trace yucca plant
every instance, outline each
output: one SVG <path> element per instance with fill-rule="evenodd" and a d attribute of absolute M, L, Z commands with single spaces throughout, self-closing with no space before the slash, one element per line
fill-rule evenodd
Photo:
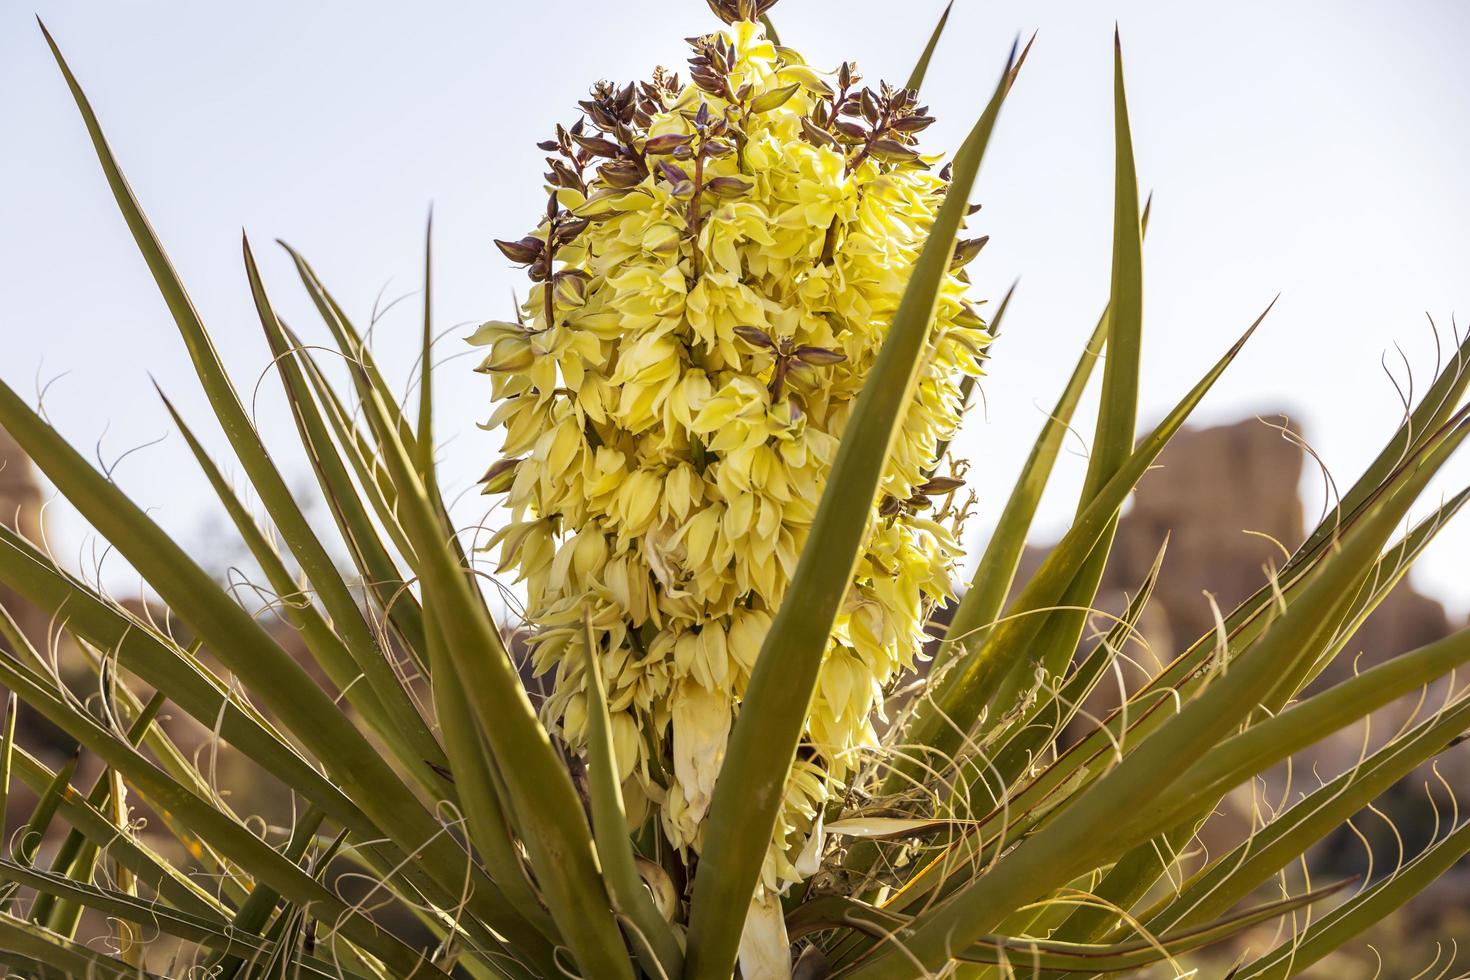
<path fill-rule="evenodd" d="M 1466 497 L 1460 492 L 1400 532 L 1424 487 L 1466 435 L 1466 354 L 1458 350 L 1363 475 L 1261 588 L 1077 739 L 1058 741 L 1133 637 L 1160 564 L 1099 639 L 1086 631 L 1123 502 L 1256 326 L 1148 434 L 1136 439 L 1144 230 L 1119 55 L 1115 72 L 1116 182 L 1111 297 L 965 588 L 951 588 L 964 514 L 962 467 L 947 451 L 1010 298 L 986 322 L 963 269 L 985 242 L 959 237 L 985 149 L 1025 51 L 1006 65 L 974 129 L 947 166 L 916 146 L 930 120 L 918 96 L 943 20 L 906 84 L 866 87 L 851 63 L 824 75 L 776 40 L 765 0 L 710 0 L 726 29 L 694 40 L 689 83 L 661 70 L 639 86 L 596 85 L 579 121 L 550 138 L 545 215 L 529 236 L 499 245 L 533 280 L 519 314 L 476 331 L 505 447 L 484 485 L 504 506 L 495 567 L 524 579 L 525 621 L 497 624 L 482 562 L 451 522 L 433 468 L 430 263 L 426 252 L 419 404 L 400 406 L 357 327 L 303 257 L 290 255 L 351 379 L 346 391 L 275 311 L 246 242 L 243 258 L 258 317 L 336 531 L 309 522 L 262 443 L 181 282 L 118 167 L 90 104 L 48 34 L 118 204 L 167 303 L 235 457 L 270 521 L 262 526 L 168 402 L 164 402 L 264 575 L 275 615 L 301 638 L 317 676 L 12 390 L 0 383 L 0 424 L 159 596 L 189 639 L 117 604 L 20 535 L 0 530 L 0 580 L 52 617 L 59 643 L 95 671 L 97 697 L 83 698 L 7 616 L 0 682 L 13 693 L 0 752 L 0 789 L 25 784 L 38 800 L 1 866 L 0 960 L 24 976 L 682 978 L 1063 976 L 1183 969 L 1181 956 L 1280 920 L 1279 944 L 1240 963 L 1233 977 L 1284 977 L 1305 969 L 1405 902 L 1470 851 L 1466 824 L 1452 823 L 1416 858 L 1360 888 L 1287 889 L 1283 868 L 1470 727 L 1470 701 L 1451 681 L 1435 712 L 1217 856 L 1184 854 L 1226 792 L 1470 660 L 1465 631 L 1303 697 Z M 1028 583 L 1014 587 L 1023 544 L 1070 421 L 1105 350 L 1098 425 L 1074 522 Z M 297 804 L 289 827 L 265 827 L 219 788 L 156 720 L 163 710 L 192 717 Z M 105 766 L 89 790 L 15 743 L 16 698 Z M 111 923 L 108 950 L 78 940 L 84 910 Z M 347 899 L 327 873 L 346 864 L 369 890 Z M 136 814 L 152 813 L 178 845 L 141 835 Z M 550 683 L 533 697 L 513 649 Z M 1247 904 L 1283 874 L 1276 898 Z"/>

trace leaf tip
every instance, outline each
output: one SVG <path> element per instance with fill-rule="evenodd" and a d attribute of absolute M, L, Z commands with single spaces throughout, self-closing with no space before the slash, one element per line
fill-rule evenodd
<path fill-rule="evenodd" d="M 1008 89 L 1013 86 L 1039 32 L 1034 30 L 1031 36 L 1020 50 L 1019 57 L 1016 53 L 1020 35 L 1018 34 L 1011 51 L 1006 74 L 1006 84 Z"/>
<path fill-rule="evenodd" d="M 174 405 L 161 386 L 161 384 L 156 376 L 149 372 L 148 379 L 154 388 L 156 393 L 169 413 L 177 423 L 181 423 L 181 419 Z"/>

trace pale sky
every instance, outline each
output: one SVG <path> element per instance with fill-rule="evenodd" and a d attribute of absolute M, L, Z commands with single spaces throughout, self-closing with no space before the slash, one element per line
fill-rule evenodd
<path fill-rule="evenodd" d="M 1229 5 L 1083 0 L 1039 3 L 959 0 L 924 91 L 940 123 L 926 133 L 926 149 L 952 148 L 980 110 L 1015 36 L 1040 30 L 1034 51 L 1005 109 L 979 180 L 974 230 L 993 237 L 974 270 L 977 296 L 997 298 L 1017 275 L 1022 281 L 984 386 L 986 401 L 961 438 L 983 496 L 976 536 L 1001 507 L 1019 465 L 1107 296 L 1111 214 L 1111 52 L 1114 21 L 1122 31 L 1141 184 L 1157 201 L 1147 247 L 1143 424 L 1154 422 L 1280 291 L 1279 306 L 1196 416 L 1205 424 L 1287 409 L 1344 486 L 1397 424 L 1400 403 L 1381 361 L 1404 382 L 1400 345 L 1421 388 L 1435 365 L 1427 312 L 1448 337 L 1452 315 L 1470 319 L 1470 3 L 1243 0 Z M 259 381 L 259 423 L 291 475 L 309 486 L 240 270 L 239 228 L 248 229 L 282 314 L 311 338 L 321 333 L 274 237 L 301 248 L 361 322 L 379 294 L 392 299 L 419 290 L 424 214 L 435 205 L 439 325 L 507 317 L 521 279 L 490 243 L 525 234 L 543 202 L 536 147 L 597 78 L 643 78 L 656 62 L 683 67 L 683 39 L 716 24 L 701 0 L 546 0 L 540 3 L 261 2 L 246 4 L 34 0 L 90 95 L 126 171 L 248 399 Z M 112 203 L 80 122 L 26 5 L 9 3 L 0 24 L 0 376 L 28 395 L 52 378 L 45 409 L 62 431 L 88 454 L 99 441 L 104 459 L 167 435 L 123 461 L 115 477 L 167 527 L 206 553 L 223 517 L 148 383 L 155 376 L 221 459 L 225 452 L 176 331 Z M 904 79 L 943 4 L 938 0 L 784 0 L 773 13 L 783 39 L 821 68 L 855 58 L 869 78 Z M 488 412 L 488 384 L 462 356 L 436 370 L 438 434 L 448 487 L 467 488 L 493 458 L 498 441 L 474 427 Z M 1418 568 L 1417 581 L 1461 613 L 1470 607 L 1470 521 L 1446 533 Z M 418 317 L 412 301 L 387 314 L 378 331 L 380 357 L 395 378 L 410 374 Z M 1070 516 L 1084 463 L 1071 455 L 1043 507 L 1038 532 L 1053 536 Z M 87 537 L 79 519 L 59 504 L 50 513 L 57 547 L 75 556 Z M 1459 459 L 1435 495 L 1470 482 L 1470 463 Z M 438 348 L 440 359 L 466 350 L 452 334 Z M 113 556 L 108 579 L 123 583 L 126 568 Z"/>

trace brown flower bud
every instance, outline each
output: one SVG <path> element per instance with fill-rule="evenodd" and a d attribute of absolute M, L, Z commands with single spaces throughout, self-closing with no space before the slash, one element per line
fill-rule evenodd
<path fill-rule="evenodd" d="M 660 161 L 658 164 L 658 171 L 671 183 L 676 184 L 690 179 L 688 173 L 676 164 L 668 161 Z"/>
<path fill-rule="evenodd" d="M 952 477 L 943 477 L 935 476 L 914 490 L 916 494 L 926 496 L 942 496 L 964 487 L 965 481 Z"/>
<path fill-rule="evenodd" d="M 597 156 L 615 158 L 621 155 L 621 148 L 615 143 L 605 138 L 596 136 L 579 136 L 572 137 L 576 143 L 590 154 Z"/>
<path fill-rule="evenodd" d="M 590 220 L 586 218 L 575 218 L 570 220 L 565 220 L 559 224 L 555 233 L 555 241 L 559 244 L 565 244 L 573 240 L 591 224 Z"/>
<path fill-rule="evenodd" d="M 577 190 L 585 192 L 585 183 L 577 173 L 561 161 L 552 159 L 548 161 L 552 169 L 548 182 L 556 186 Z"/>
<path fill-rule="evenodd" d="M 727 197 L 737 197 L 749 192 L 753 186 L 752 182 L 740 177 L 728 176 L 722 176 L 711 179 L 704 184 L 705 188 L 718 196 Z"/>
<path fill-rule="evenodd" d="M 672 153 L 678 148 L 689 143 L 692 137 L 684 134 L 666 134 L 649 138 L 646 142 L 644 148 L 645 153 L 658 155 Z"/>
<path fill-rule="evenodd" d="M 598 171 L 599 176 L 611 187 L 622 189 L 633 187 L 641 182 L 645 174 L 638 162 L 631 160 L 619 160 L 602 165 Z"/>
<path fill-rule="evenodd" d="M 542 240 L 532 237 L 527 237 L 515 242 L 495 239 L 495 244 L 508 259 L 516 264 L 525 265 L 532 263 L 540 256 L 545 246 Z"/>
<path fill-rule="evenodd" d="M 732 333 L 754 346 L 769 349 L 775 349 L 776 344 L 766 332 L 756 327 L 743 325 L 734 327 Z"/>
<path fill-rule="evenodd" d="M 912 115 L 896 120 L 891 124 L 891 128 L 896 131 L 907 134 L 917 133 L 927 128 L 936 121 L 933 117 L 918 115 Z"/>
<path fill-rule="evenodd" d="M 847 356 L 843 352 L 816 346 L 804 346 L 796 349 L 793 353 L 796 359 L 807 365 L 816 366 L 829 366 L 845 361 Z"/>

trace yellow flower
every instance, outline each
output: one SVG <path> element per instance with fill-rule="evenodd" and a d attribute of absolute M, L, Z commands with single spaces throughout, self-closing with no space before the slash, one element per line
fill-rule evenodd
<path fill-rule="evenodd" d="M 601 82 L 582 106 L 588 119 L 551 140 L 551 208 L 532 236 L 500 246 L 534 281 L 517 323 L 488 322 L 469 339 L 484 348 L 496 406 L 486 426 L 504 430 L 504 458 L 486 488 L 504 493 L 511 520 L 491 539 L 501 565 L 528 581 L 526 618 L 534 668 L 556 676 L 543 710 L 547 722 L 574 748 L 583 744 L 585 721 L 582 615 L 590 611 L 614 717 L 616 751 L 631 800 L 649 801 L 670 844 L 695 850 L 739 702 L 802 550 L 849 414 L 880 349 L 947 183 L 911 145 L 929 120 L 910 92 L 862 89 L 850 66 L 829 78 L 768 41 L 755 23 L 696 40 L 690 85 L 660 70 L 652 82 L 620 89 Z M 949 595 L 959 508 L 930 515 L 926 487 L 961 416 L 961 377 L 979 374 L 990 338 L 965 293 L 967 281 L 959 259 L 943 287 L 917 390 L 883 476 L 883 497 L 830 643 L 762 882 L 774 892 L 812 868 L 817 814 L 875 742 L 884 694 L 924 647 L 926 615 Z"/>

